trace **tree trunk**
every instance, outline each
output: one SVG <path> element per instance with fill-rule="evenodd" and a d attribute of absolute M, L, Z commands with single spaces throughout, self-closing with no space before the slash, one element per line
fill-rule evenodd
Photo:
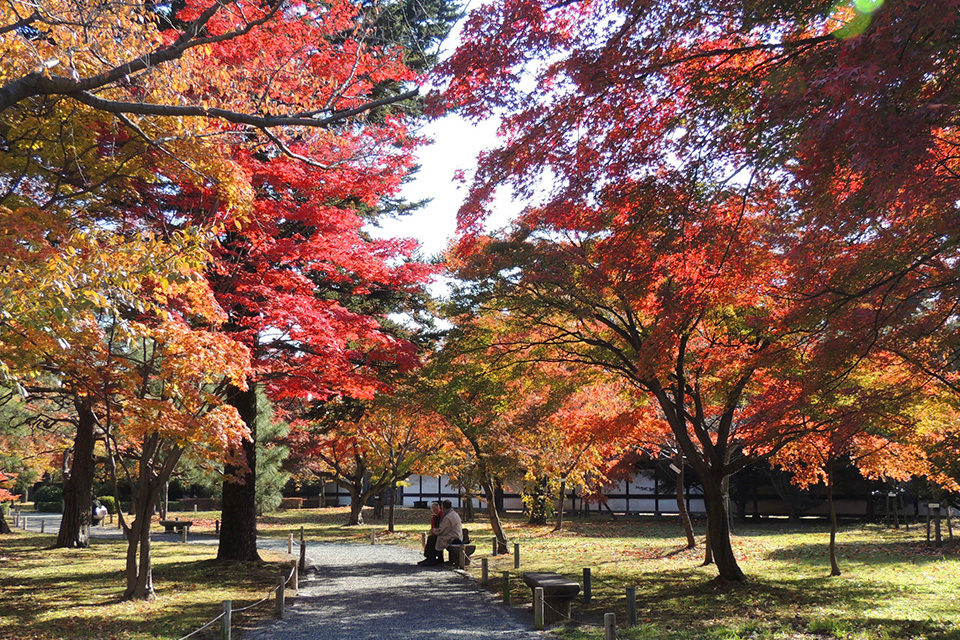
<path fill-rule="evenodd" d="M 475 521 L 474 496 L 474 491 L 472 483 L 469 488 L 465 490 L 465 505 L 463 511 L 463 521 L 469 523 Z"/>
<path fill-rule="evenodd" d="M 235 481 L 224 481 L 222 495 L 222 516 L 221 529 L 217 559 L 223 561 L 260 561 L 257 546 L 255 486 L 256 452 L 256 430 L 257 408 L 256 385 L 251 382 L 246 392 L 231 386 L 228 392 L 228 402 L 236 408 L 244 422 L 251 431 L 250 440 L 243 442 L 242 446 L 247 468 L 242 468 L 232 465 L 226 465 L 225 472 L 228 477 L 232 477 Z"/>
<path fill-rule="evenodd" d="M 547 481 L 546 477 L 539 477 L 534 484 L 534 491 L 531 503 L 530 516 L 528 520 L 528 524 L 535 525 L 545 525 L 547 517 L 547 502 L 546 489 Z"/>
<path fill-rule="evenodd" d="M 674 460 L 676 466 L 678 470 L 676 473 L 676 498 L 679 516 L 687 538 L 687 548 L 692 549 L 696 547 L 696 541 L 694 532 L 690 517 L 685 505 L 684 494 L 685 483 L 684 479 L 685 463 L 684 457 L 682 452 L 678 452 Z"/>
<path fill-rule="evenodd" d="M 395 514 L 396 492 L 396 487 L 394 486 L 389 489 L 388 516 L 388 531 L 392 533 L 395 529 Z"/>
<path fill-rule="evenodd" d="M 841 571 L 837 560 L 836 551 L 836 536 L 838 528 L 837 517 L 833 495 L 832 471 L 830 463 L 828 461 L 826 482 L 827 486 L 827 493 L 830 521 L 830 531 L 829 556 L 831 568 L 830 575 L 835 576 L 841 575 Z"/>
<path fill-rule="evenodd" d="M 154 508 L 159 496 L 160 487 L 157 483 L 152 470 L 148 466 L 154 452 L 145 449 L 144 455 L 147 459 L 140 462 L 138 485 L 133 501 L 135 514 L 134 521 L 127 532 L 128 544 L 126 563 L 127 587 L 123 595 L 123 599 L 151 600 L 156 598 L 152 580 L 152 570 L 150 529 Z"/>
<path fill-rule="evenodd" d="M 481 483 L 487 504 L 488 515 L 493 533 L 497 541 L 497 555 L 505 554 L 509 553 L 506 536 L 504 532 L 496 505 L 494 488 L 490 480 L 483 480 Z"/>
<path fill-rule="evenodd" d="M 9 525 L 6 521 L 2 510 L 0 510 L 0 534 L 11 534 L 12 531 Z"/>
<path fill-rule="evenodd" d="M 74 402 L 78 417 L 78 424 L 73 447 L 73 454 L 69 473 L 64 483 L 63 498 L 63 514 L 56 544 L 57 548 L 85 548 L 89 546 L 89 529 L 92 518 L 92 510 L 94 465 L 93 456 L 95 440 L 94 435 L 95 417 L 92 410 L 92 402 L 89 398 L 77 397 Z"/>
<path fill-rule="evenodd" d="M 553 531 L 560 531 L 563 529 L 564 517 L 564 509 L 566 486 L 566 482 L 565 478 L 561 480 L 558 496 L 556 516 L 556 523 Z"/>
<path fill-rule="evenodd" d="M 707 477 L 702 482 L 704 492 L 703 496 L 705 508 L 707 513 L 708 546 L 712 552 L 712 559 L 716 563 L 719 576 L 722 580 L 737 581 L 742 581 L 745 577 L 738 565 L 731 544 L 728 513 L 726 511 L 721 479 Z"/>
<path fill-rule="evenodd" d="M 362 510 L 364 505 L 365 494 L 361 491 L 357 491 L 355 487 L 351 487 L 349 491 L 351 499 L 350 508 L 350 517 L 348 522 L 348 526 L 358 526 L 363 524 Z"/>

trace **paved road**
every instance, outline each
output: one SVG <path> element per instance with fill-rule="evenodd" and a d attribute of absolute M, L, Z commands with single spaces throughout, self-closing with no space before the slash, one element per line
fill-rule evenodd
<path fill-rule="evenodd" d="M 311 544 L 307 542 L 308 578 L 285 618 L 244 634 L 244 640 L 447 640 L 453 638 L 471 639 L 528 640 L 545 638 L 542 633 L 531 630 L 532 616 L 529 612 L 504 607 L 495 597 L 479 588 L 476 582 L 449 568 L 421 567 L 415 563 L 423 557 L 415 550 L 389 545 L 337 544 Z M 45 532 L 55 534 L 59 527 L 60 514 L 31 514 L 28 530 L 39 531 L 41 518 L 45 523 Z M 122 533 L 113 526 L 91 528 L 91 537 L 119 538 Z M 259 548 L 286 551 L 287 542 L 283 539 L 260 538 Z M 217 545 L 215 536 L 191 536 L 191 543 Z M 177 541 L 181 538 L 176 534 L 153 533 L 151 539 Z"/>

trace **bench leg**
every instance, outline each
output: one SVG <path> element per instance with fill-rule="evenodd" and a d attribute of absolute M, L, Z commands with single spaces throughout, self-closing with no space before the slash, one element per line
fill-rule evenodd
<path fill-rule="evenodd" d="M 546 624 L 563 621 L 570 618 L 571 610 L 571 604 L 572 600 L 568 598 L 544 597 L 544 620 Z"/>

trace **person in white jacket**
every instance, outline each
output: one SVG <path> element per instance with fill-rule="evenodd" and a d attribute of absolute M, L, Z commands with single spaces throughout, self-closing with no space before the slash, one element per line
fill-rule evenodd
<path fill-rule="evenodd" d="M 443 516 L 437 528 L 437 534 L 436 549 L 441 552 L 452 544 L 462 544 L 462 522 L 460 516 L 453 508 L 451 500 L 443 500 Z"/>

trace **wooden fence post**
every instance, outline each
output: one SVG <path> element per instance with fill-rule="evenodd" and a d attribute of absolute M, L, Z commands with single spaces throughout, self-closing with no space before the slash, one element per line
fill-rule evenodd
<path fill-rule="evenodd" d="M 292 555 L 293 545 L 294 539 L 294 535 L 292 532 L 289 534 L 288 541 L 288 555 Z"/>
<path fill-rule="evenodd" d="M 282 619 L 284 615 L 285 595 L 285 577 L 281 568 L 279 580 L 279 584 L 276 597 L 276 611 L 277 617 Z"/>
<path fill-rule="evenodd" d="M 376 542 L 376 529 L 371 529 L 370 534 L 370 544 L 375 546 Z"/>
<path fill-rule="evenodd" d="M 182 542 L 185 543 L 188 541 L 188 527 L 184 525 L 181 529 Z"/>
<path fill-rule="evenodd" d="M 503 603 L 508 606 L 511 604 L 510 583 L 510 576 L 509 571 L 504 571 L 502 575 L 503 575 Z"/>
<path fill-rule="evenodd" d="M 534 587 L 533 598 L 534 624 L 535 630 L 542 630 L 544 627 L 544 591 L 542 587 Z"/>
<path fill-rule="evenodd" d="M 425 551 L 427 540 L 427 534 L 425 533 L 421 533 L 421 545 L 422 551 L 426 552 Z"/>
<path fill-rule="evenodd" d="M 219 519 L 215 519 L 215 533 L 218 537 L 219 536 L 220 530 L 220 523 Z"/>
<path fill-rule="evenodd" d="M 627 626 L 636 626 L 638 622 L 637 618 L 636 597 L 636 587 L 627 587 L 626 590 L 627 612 Z"/>
<path fill-rule="evenodd" d="M 481 586 L 487 586 L 489 581 L 489 565 L 488 558 L 485 557 L 481 559 Z"/>
<path fill-rule="evenodd" d="M 458 549 L 457 560 L 457 568 L 461 570 L 465 569 L 466 561 L 466 554 L 464 545 L 460 545 Z"/>
<path fill-rule="evenodd" d="M 222 627 L 221 640 L 231 640 L 231 633 L 232 603 L 230 600 L 222 602 L 223 610 L 223 623 Z"/>
<path fill-rule="evenodd" d="M 514 566 L 515 570 L 520 568 L 520 543 L 514 543 Z"/>
<path fill-rule="evenodd" d="M 583 594 L 585 602 L 590 602 L 592 598 L 592 577 L 590 568 L 583 568 Z"/>
<path fill-rule="evenodd" d="M 616 619 L 614 613 L 605 613 L 604 618 L 605 640 L 617 640 L 616 633 Z"/>
<path fill-rule="evenodd" d="M 40 532 L 42 535 L 45 531 L 45 519 L 41 518 Z"/>
<path fill-rule="evenodd" d="M 300 547 L 300 556 L 298 568 L 301 573 L 306 573 L 306 546 L 305 541 L 301 540 Z"/>
<path fill-rule="evenodd" d="M 291 584 L 295 595 L 297 595 L 299 591 L 299 576 L 298 563 L 294 563 L 292 570 L 292 580 Z"/>

